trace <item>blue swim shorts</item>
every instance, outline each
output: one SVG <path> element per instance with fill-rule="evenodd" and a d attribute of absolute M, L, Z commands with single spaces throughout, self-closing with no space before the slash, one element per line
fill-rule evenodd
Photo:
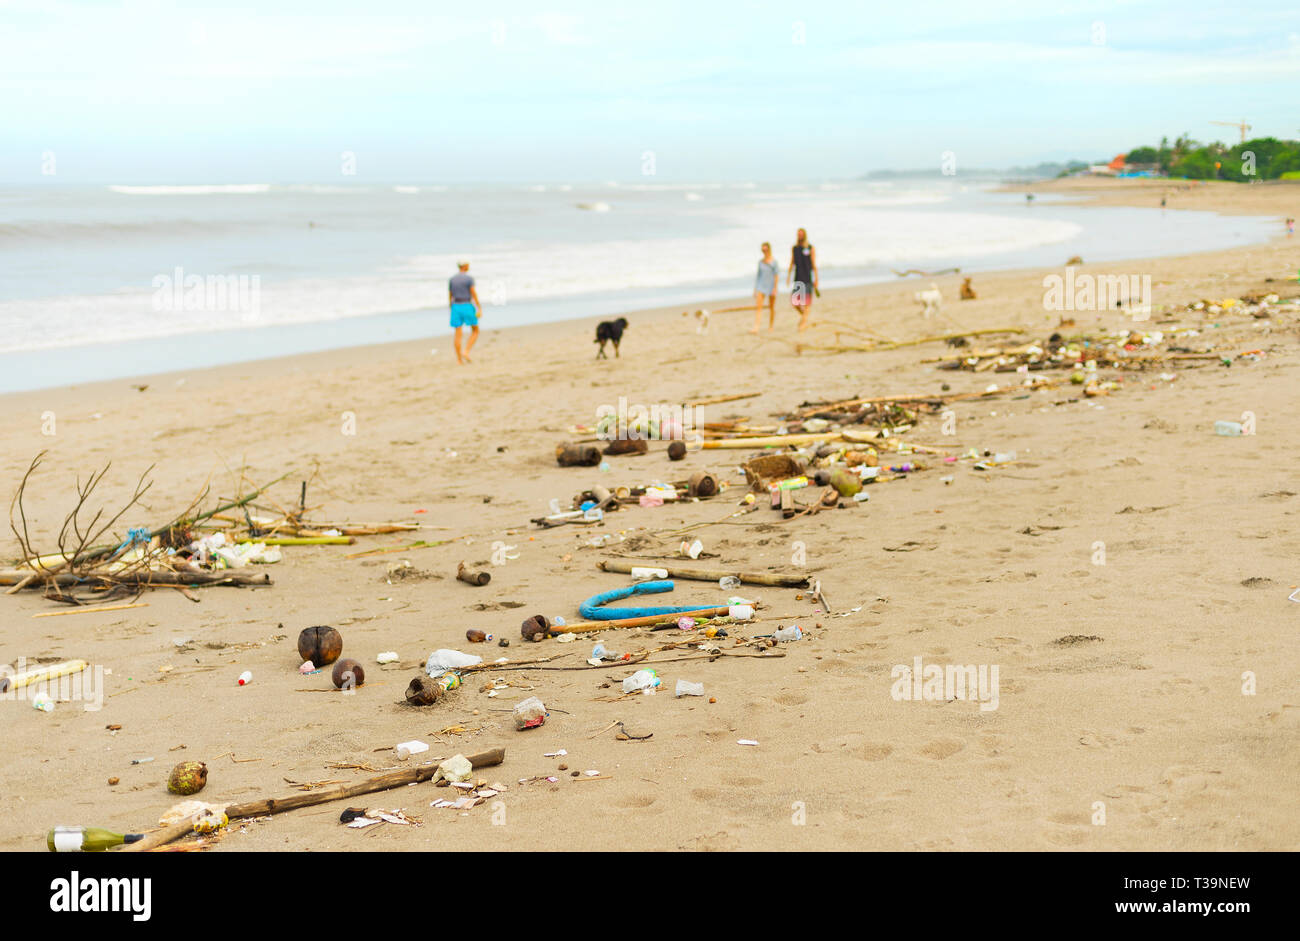
<path fill-rule="evenodd" d="M 450 325 L 454 328 L 462 326 L 477 326 L 477 313 L 474 303 L 453 303 L 450 308 Z"/>

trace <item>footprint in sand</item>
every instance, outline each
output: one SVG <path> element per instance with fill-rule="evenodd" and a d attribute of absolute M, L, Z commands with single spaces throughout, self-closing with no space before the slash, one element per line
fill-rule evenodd
<path fill-rule="evenodd" d="M 920 752 L 928 757 L 938 760 L 945 759 L 964 749 L 965 745 L 961 741 L 954 739 L 937 739 L 921 747 Z"/>
<path fill-rule="evenodd" d="M 721 791 L 715 788 L 703 787 L 691 789 L 690 794 L 693 799 L 704 802 L 713 802 L 721 796 Z"/>
<path fill-rule="evenodd" d="M 642 810 L 648 808 L 656 802 L 658 796 L 651 794 L 634 794 L 619 799 L 614 802 L 616 806 L 627 809 Z"/>
<path fill-rule="evenodd" d="M 784 692 L 772 697 L 772 701 L 780 705 L 789 706 L 796 706 L 806 704 L 809 700 L 809 696 L 803 693 L 790 691 L 792 692 Z"/>

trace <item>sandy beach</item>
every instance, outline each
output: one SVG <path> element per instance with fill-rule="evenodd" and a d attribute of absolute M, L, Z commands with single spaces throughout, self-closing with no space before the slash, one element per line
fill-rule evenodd
<path fill-rule="evenodd" d="M 287 547 L 266 588 L 146 591 L 138 608 L 35 619 L 58 606 L 30 592 L 0 597 L 4 663 L 82 659 L 109 669 L 102 710 L 67 701 L 48 713 L 8 701 L 0 850 L 42 850 L 50 826 L 81 823 L 140 833 L 177 801 L 164 782 L 175 761 L 206 761 L 210 777 L 200 799 L 219 804 L 295 793 L 293 782 L 349 782 L 398 766 L 392 746 L 418 738 L 439 758 L 504 746 L 505 763 L 478 776 L 508 789 L 468 812 L 428 806 L 447 792 L 424 783 L 359 801 L 420 816 L 422 827 L 343 828 L 337 803 L 233 824 L 211 850 L 1292 850 L 1300 847 L 1296 603 L 1287 598 L 1300 585 L 1295 417 L 1300 411 L 1300 316 L 1169 315 L 1229 350 L 1264 352 L 1258 362 L 1189 361 L 1119 374 L 1121 388 L 1092 399 L 1070 386 L 954 403 L 955 434 L 927 415 L 904 438 L 945 449 L 1017 453 L 1015 462 L 984 471 L 940 464 L 869 488 L 869 502 L 787 520 L 766 508 L 722 523 L 744 493 L 745 450 L 699 450 L 672 464 L 656 441 L 646 456 L 610 456 L 611 471 L 557 467 L 553 450 L 606 406 L 760 394 L 700 408 L 701 421 L 773 425 L 805 403 L 904 393 L 976 392 L 1017 375 L 937 370 L 942 341 L 864 353 L 795 348 L 795 315 L 782 297 L 774 335 L 750 336 L 753 312 L 715 313 L 704 336 L 678 306 L 631 314 L 619 359 L 594 360 L 593 319 L 494 331 L 490 311 L 471 366 L 457 368 L 449 339 L 376 346 L 3 396 L 0 481 L 10 496 L 36 453 L 48 452 L 26 495 L 30 524 L 46 546 L 73 501 L 75 480 L 112 461 L 102 498 L 120 502 L 150 464 L 154 487 L 121 527 L 156 524 L 182 511 L 209 480 L 214 497 L 233 497 L 292 471 L 270 496 L 288 506 L 307 477 L 312 519 L 420 522 L 419 538 L 449 544 L 349 559 L 349 553 L 410 542 L 410 534 L 361 537 L 355 546 Z M 807 634 L 773 656 L 663 661 L 658 695 L 621 695 L 628 669 L 508 671 L 509 687 L 489 696 L 487 672 L 427 709 L 407 706 L 402 692 L 437 647 L 582 668 L 596 639 L 620 653 L 663 647 L 673 636 L 634 629 L 526 644 L 518 626 L 531 613 L 577 620 L 580 600 L 629 583 L 596 563 L 618 557 L 672 565 L 685 528 L 705 546 L 700 565 L 810 574 L 822 581 L 831 617 L 796 589 L 743 586 L 762 619 L 734 629 L 731 641 L 797 623 Z M 1112 205 L 1157 206 L 1278 217 L 1278 239 L 1251 247 L 1183 256 L 1153 244 L 1150 258 L 1077 268 L 1080 273 L 1150 275 L 1157 308 L 1266 290 L 1296 298 L 1300 243 L 1283 235 L 1282 217 L 1300 215 L 1300 186 L 1070 180 L 1027 187 Z M 825 347 L 864 329 L 896 340 L 1016 325 L 1045 340 L 1061 317 L 1043 307 L 1043 278 L 1058 268 L 976 275 L 977 300 L 957 301 L 961 275 L 937 276 L 944 307 L 927 323 L 912 296 L 930 278 L 822 292 L 806 344 Z M 682 479 L 706 468 L 731 484 L 712 501 L 622 508 L 596 527 L 537 528 L 528 522 L 594 485 L 631 486 Z M 967 701 L 897 701 L 890 673 L 920 657 L 927 663 L 998 666 L 998 708 Z M 300 677 L 294 639 L 310 625 L 334 625 L 368 677 L 352 696 L 334 692 L 327 673 Z M 725 604 L 717 584 L 679 580 L 667 604 Z M 515 731 L 510 708 L 535 694 L 551 709 L 541 729 Z M 1080 331 L 1128 323 L 1125 312 L 1071 313 Z M 1213 423 L 1254 413 L 1256 435 L 1216 437 Z M 458 562 L 489 568 L 491 584 L 475 588 L 454 579 Z M 471 627 L 511 640 L 508 649 L 465 642 Z M 703 698 L 673 696 L 679 678 L 705 684 Z M 701 298 L 714 311 L 749 299 Z"/>

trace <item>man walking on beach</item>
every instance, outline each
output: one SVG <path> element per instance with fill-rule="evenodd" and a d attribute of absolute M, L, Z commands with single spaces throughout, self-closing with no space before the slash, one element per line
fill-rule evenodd
<path fill-rule="evenodd" d="M 468 273 L 470 263 L 462 260 L 458 265 L 459 270 L 449 281 L 450 324 L 454 329 L 454 346 L 458 362 L 462 364 L 471 362 L 469 354 L 479 334 L 478 320 L 481 315 L 481 305 L 478 298 L 474 280 Z M 462 352 L 462 327 L 467 325 L 471 328 L 471 335 Z"/>

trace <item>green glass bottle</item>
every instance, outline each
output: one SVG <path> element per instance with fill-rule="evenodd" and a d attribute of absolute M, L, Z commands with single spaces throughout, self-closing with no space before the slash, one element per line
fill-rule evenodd
<path fill-rule="evenodd" d="M 133 843 L 143 838 L 143 834 L 119 834 L 102 828 L 74 826 L 56 826 L 47 833 L 47 846 L 50 852 L 95 852 L 104 851 L 119 845 Z"/>

